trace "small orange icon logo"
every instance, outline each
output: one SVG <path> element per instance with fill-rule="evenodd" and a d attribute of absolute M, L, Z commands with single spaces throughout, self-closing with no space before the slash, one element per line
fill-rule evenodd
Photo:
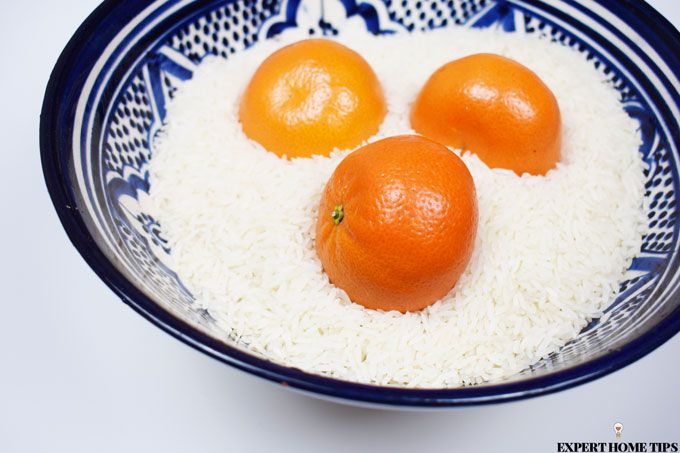
<path fill-rule="evenodd" d="M 620 439 L 623 426 L 620 422 L 618 422 L 613 425 L 617 440 L 618 439 Z"/>

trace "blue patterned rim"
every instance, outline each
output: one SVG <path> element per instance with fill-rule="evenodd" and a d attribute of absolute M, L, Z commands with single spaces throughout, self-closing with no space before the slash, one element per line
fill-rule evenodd
<path fill-rule="evenodd" d="M 422 407 L 442 407 L 510 401 L 562 390 L 601 377 L 637 360 L 666 341 L 680 330 L 680 306 L 668 314 L 655 327 L 617 349 L 577 366 L 516 382 L 441 390 L 390 388 L 353 383 L 324 377 L 281 366 L 246 353 L 209 336 L 168 312 L 143 293 L 115 267 L 95 242 L 77 208 L 80 200 L 71 185 L 72 177 L 68 166 L 72 145 L 72 126 L 76 114 L 75 108 L 85 81 L 103 50 L 120 29 L 110 23 L 126 23 L 149 6 L 150 2 L 139 0 L 118 1 L 106 0 L 89 16 L 72 37 L 55 66 L 47 87 L 41 115 L 40 138 L 42 166 L 49 193 L 64 228 L 75 247 L 100 278 L 129 306 L 165 331 L 189 345 L 215 358 L 242 370 L 292 388 L 328 397 L 370 404 Z M 667 20 L 644 2 L 594 0 L 602 7 L 636 30 L 647 41 L 655 44 L 655 48 L 676 77 L 680 77 L 680 34 Z M 622 35 L 614 26 L 607 24 L 576 1 L 565 0 L 608 28 L 614 34 Z M 680 143 L 680 132 L 676 129 L 670 131 L 672 141 Z M 674 102 L 679 105 L 677 90 L 669 86 Z M 668 267 L 678 269 L 678 255 Z M 527 7 L 539 2 L 523 0 Z M 552 12 L 557 16 L 565 14 L 556 9 Z M 208 3 L 201 0 L 197 4 Z"/>

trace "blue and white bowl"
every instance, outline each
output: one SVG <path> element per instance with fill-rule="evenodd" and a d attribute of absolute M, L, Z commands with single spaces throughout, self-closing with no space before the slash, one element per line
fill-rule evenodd
<path fill-rule="evenodd" d="M 668 22 L 644 2 L 619 2 L 603 0 L 340 0 L 107 0 L 85 21 L 65 48 L 52 74 L 44 99 L 40 130 L 42 165 L 50 195 L 69 238 L 91 267 L 124 302 L 171 335 L 217 359 L 258 376 L 318 395 L 357 402 L 401 406 L 451 406 L 505 401 L 558 391 L 599 377 L 631 363 L 660 345 L 680 329 L 680 273 L 678 269 L 678 205 L 680 148 L 680 35 Z M 347 27 L 360 27 L 377 34 L 450 27 L 496 27 L 510 33 L 540 34 L 577 49 L 619 89 L 622 107 L 639 122 L 643 144 L 639 151 L 647 166 L 645 204 L 650 228 L 614 303 L 566 346 L 508 382 L 453 389 L 423 390 L 363 385 L 310 374 L 257 358 L 241 346 L 222 340 L 227 336 L 204 310 L 198 309 L 191 294 L 168 264 L 169 248 L 161 225 L 142 208 L 149 189 L 148 163 L 154 151 L 154 139 L 163 124 L 168 103 L 205 56 L 216 55 L 225 58 L 295 26 L 314 36 L 332 35 Z"/>

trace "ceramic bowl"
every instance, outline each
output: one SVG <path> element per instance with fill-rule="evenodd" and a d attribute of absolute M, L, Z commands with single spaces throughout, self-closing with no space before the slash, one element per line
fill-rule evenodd
<path fill-rule="evenodd" d="M 572 0 L 167 0 L 154 1 L 114 0 L 105 1 L 81 26 L 66 47 L 54 69 L 44 99 L 40 131 L 43 171 L 52 200 L 69 238 L 94 271 L 125 303 L 174 337 L 223 362 L 288 387 L 348 402 L 396 406 L 452 406 L 505 401 L 552 392 L 592 380 L 633 362 L 666 341 L 680 329 L 680 274 L 678 270 L 679 107 L 680 35 L 664 18 L 642 1 Z M 400 33 L 444 27 L 495 27 L 510 33 L 539 34 L 578 51 L 620 91 L 621 107 L 638 122 L 643 144 L 639 150 L 646 167 L 645 207 L 649 222 L 644 244 L 626 275 L 617 298 L 602 318 L 592 321 L 573 341 L 507 382 L 452 389 L 408 389 L 365 385 L 314 375 L 263 360 L 229 339 L 206 311 L 197 307 L 191 294 L 168 263 L 169 247 L 161 225 L 143 209 L 150 185 L 147 168 L 156 137 L 174 95 L 206 56 L 228 57 L 297 26 L 315 36 L 330 36 L 348 27 L 362 27 L 373 34 Z"/>

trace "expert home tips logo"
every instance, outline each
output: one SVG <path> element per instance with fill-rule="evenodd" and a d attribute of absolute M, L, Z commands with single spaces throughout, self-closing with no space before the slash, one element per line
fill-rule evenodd
<path fill-rule="evenodd" d="M 619 440 L 621 437 L 621 431 L 622 433 L 623 425 L 619 422 L 618 422 L 614 424 L 614 428 L 617 440 Z"/>
<path fill-rule="evenodd" d="M 616 438 L 615 442 L 558 442 L 557 447 L 557 452 L 590 453 L 606 452 L 609 453 L 636 453 L 640 452 L 663 453 L 671 453 L 679 451 L 678 442 L 626 442 L 621 440 L 622 437 L 623 425 L 618 422 L 613 425 Z"/>
<path fill-rule="evenodd" d="M 557 452 L 570 452 L 589 453 L 602 452 L 621 453 L 656 452 L 661 453 L 678 452 L 678 442 L 626 442 L 620 441 L 618 442 L 559 442 L 557 446 Z"/>

